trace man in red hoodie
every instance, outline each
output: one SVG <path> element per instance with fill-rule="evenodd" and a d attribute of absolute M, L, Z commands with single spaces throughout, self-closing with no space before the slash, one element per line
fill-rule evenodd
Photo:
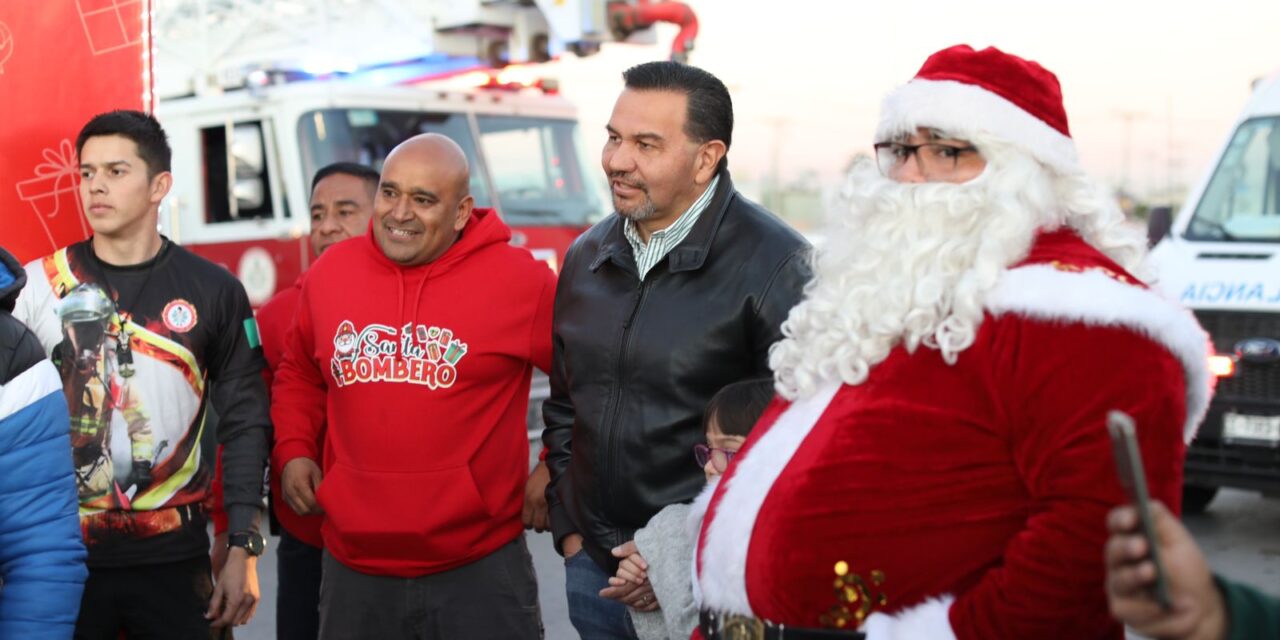
<path fill-rule="evenodd" d="M 521 510 L 528 455 L 525 420 L 532 367 L 549 368 L 554 275 L 545 265 L 509 243 L 511 233 L 493 210 L 473 209 L 466 155 L 449 138 L 427 133 L 400 144 L 385 160 L 368 237 L 333 246 L 304 279 L 295 319 L 273 387 L 273 416 L 277 438 L 272 463 L 282 470 L 283 496 L 298 514 L 323 513 L 324 575 L 320 598 L 320 637 L 541 638 L 542 629 L 531 559 L 522 534 Z M 323 461 L 316 440 L 325 424 Z"/>

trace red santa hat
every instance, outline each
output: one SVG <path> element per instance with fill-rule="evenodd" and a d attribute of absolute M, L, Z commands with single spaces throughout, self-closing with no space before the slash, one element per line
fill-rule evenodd
<path fill-rule="evenodd" d="M 914 78 L 885 98 L 877 131 L 877 140 L 888 140 L 899 134 L 913 132 L 920 127 L 933 128 L 961 138 L 977 133 L 989 134 L 1017 146 L 1060 174 L 1080 173 L 1076 149 L 1070 133 L 1057 76 L 1036 63 L 1003 52 L 993 47 L 977 51 L 967 45 L 957 45 L 942 50 L 929 57 Z"/>

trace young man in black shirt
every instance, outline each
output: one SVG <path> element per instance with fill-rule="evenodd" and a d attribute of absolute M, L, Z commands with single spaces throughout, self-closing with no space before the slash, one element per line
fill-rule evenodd
<path fill-rule="evenodd" d="M 170 150 L 163 130 L 153 117 L 136 111 L 115 111 L 94 117 L 76 139 L 81 173 L 80 196 L 94 236 L 26 265 L 29 284 L 20 297 L 14 315 L 27 324 L 58 363 L 71 417 L 71 438 L 89 572 L 76 630 L 76 638 L 114 640 L 121 629 L 131 636 L 209 638 L 209 626 L 243 625 L 253 615 L 258 599 L 256 556 L 261 553 L 262 482 L 270 426 L 261 352 L 252 310 L 241 284 L 224 269 L 176 245 L 158 233 L 158 207 L 171 187 Z M 219 415 L 217 438 L 222 448 L 231 551 L 214 587 L 210 570 L 205 508 L 212 468 L 199 448 L 209 402 Z"/>

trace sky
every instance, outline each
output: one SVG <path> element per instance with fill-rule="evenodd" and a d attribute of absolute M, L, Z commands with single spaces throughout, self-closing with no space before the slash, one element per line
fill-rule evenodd
<path fill-rule="evenodd" d="M 852 155 L 870 150 L 882 96 L 911 78 L 929 54 L 952 44 L 991 45 L 1040 63 L 1060 78 L 1071 129 L 1085 169 L 1106 183 L 1159 201 L 1169 189 L 1186 190 L 1204 173 L 1249 96 L 1252 80 L 1280 72 L 1280 1 L 1158 2 L 1143 0 L 1080 0 L 1071 3 L 1036 1 L 789 0 L 779 3 L 732 0 L 685 0 L 697 13 L 701 29 L 689 62 L 713 72 L 727 84 L 734 99 L 736 123 L 730 161 L 737 181 L 766 182 L 776 171 L 783 185 L 808 177 L 824 187 L 835 185 Z M 607 44 L 598 55 L 577 59 L 570 55 L 555 65 L 564 95 L 577 104 L 589 153 L 601 147 L 611 106 L 622 86 L 619 72 L 631 64 L 664 57 L 675 28 L 659 28 L 656 45 Z"/>

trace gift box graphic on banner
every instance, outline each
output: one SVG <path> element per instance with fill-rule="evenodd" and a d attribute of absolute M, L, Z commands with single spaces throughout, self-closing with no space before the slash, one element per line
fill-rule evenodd
<path fill-rule="evenodd" d="M 0 21 L 0 75 L 4 74 L 4 65 L 13 54 L 14 44 L 12 33 L 8 26 L 4 23 Z"/>
<path fill-rule="evenodd" d="M 33 169 L 36 177 L 18 182 L 16 186 L 20 198 L 31 205 L 51 244 L 57 246 L 54 240 L 55 235 L 51 229 L 52 222 L 60 216 L 73 216 L 78 219 L 83 235 L 91 233 L 83 214 L 78 185 L 79 170 L 74 149 L 70 140 L 63 139 L 57 150 L 45 148 L 42 153 L 44 160 Z"/>
<path fill-rule="evenodd" d="M 142 40 L 142 24 L 137 18 L 144 9 L 143 0 L 76 0 L 79 15 L 92 51 L 97 55 L 140 44 Z"/>
<path fill-rule="evenodd" d="M 0 244 L 24 263 L 90 236 L 91 230 L 79 192 L 79 172 L 75 141 L 78 133 L 94 115 L 120 109 L 148 109 L 152 101 L 150 29 L 154 0 L 0 0 L 0 125 Z"/>

